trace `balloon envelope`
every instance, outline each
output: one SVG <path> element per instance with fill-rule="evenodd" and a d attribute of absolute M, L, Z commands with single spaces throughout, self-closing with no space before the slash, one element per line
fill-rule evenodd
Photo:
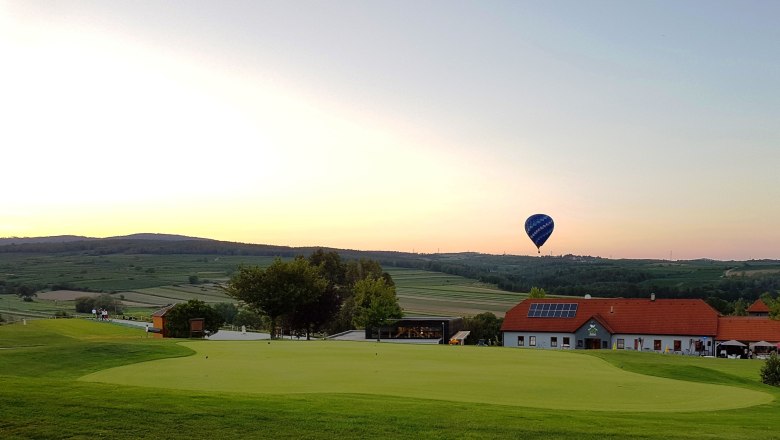
<path fill-rule="evenodd" d="M 528 236 L 537 247 L 538 249 L 547 241 L 554 229 L 554 223 L 552 218 L 545 214 L 533 214 L 525 221 L 525 229 Z"/>

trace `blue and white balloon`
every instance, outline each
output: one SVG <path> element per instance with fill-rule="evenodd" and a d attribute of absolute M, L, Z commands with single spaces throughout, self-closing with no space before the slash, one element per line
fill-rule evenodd
<path fill-rule="evenodd" d="M 545 243 L 552 233 L 554 228 L 554 223 L 552 218 L 545 214 L 536 214 L 529 216 L 525 223 L 525 231 L 537 248 L 540 254 L 540 247 Z"/>

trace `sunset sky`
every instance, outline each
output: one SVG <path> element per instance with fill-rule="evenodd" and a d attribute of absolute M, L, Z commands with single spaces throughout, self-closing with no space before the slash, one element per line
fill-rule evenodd
<path fill-rule="evenodd" d="M 555 218 L 555 230 L 541 251 L 547 255 L 576 254 L 616 258 L 711 259 L 780 258 L 780 2 L 774 1 L 222 1 L 0 1 L 0 237 L 74 234 L 100 237 L 143 232 L 173 233 L 240 242 L 433 253 L 466 251 L 537 255 L 522 226 L 529 215 L 544 212 Z"/>

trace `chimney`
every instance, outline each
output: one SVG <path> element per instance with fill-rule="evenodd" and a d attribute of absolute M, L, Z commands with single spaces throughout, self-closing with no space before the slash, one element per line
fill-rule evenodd
<path fill-rule="evenodd" d="M 650 298 L 651 301 L 655 301 L 656 297 L 655 299 L 655 293 L 651 293 Z"/>
<path fill-rule="evenodd" d="M 614 306 L 610 306 L 610 313 L 613 314 L 614 312 Z"/>

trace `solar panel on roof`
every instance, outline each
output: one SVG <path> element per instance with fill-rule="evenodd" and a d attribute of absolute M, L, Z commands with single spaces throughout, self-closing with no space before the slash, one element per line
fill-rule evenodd
<path fill-rule="evenodd" d="M 575 317 L 578 306 L 578 303 L 532 303 L 529 308 L 527 317 L 554 318 L 571 318 Z"/>

